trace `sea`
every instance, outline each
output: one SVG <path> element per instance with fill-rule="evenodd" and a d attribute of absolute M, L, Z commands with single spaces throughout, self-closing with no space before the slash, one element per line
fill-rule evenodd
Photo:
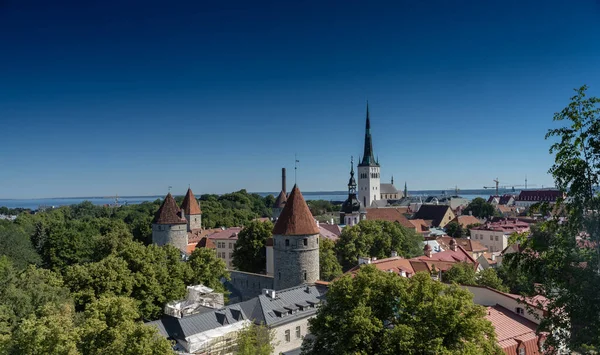
<path fill-rule="evenodd" d="M 10 208 L 21 208 L 35 210 L 42 208 L 57 207 L 68 205 L 78 204 L 84 201 L 89 201 L 96 205 L 120 205 L 137 204 L 148 201 L 150 202 L 165 197 L 160 195 L 154 196 L 120 196 L 117 201 L 112 197 L 80 197 L 58 198 L 28 199 L 0 199 L 0 207 L 4 206 Z M 322 191 L 318 192 L 302 192 L 306 200 L 322 200 L 334 202 L 346 201 L 348 193 L 343 191 Z M 424 197 L 433 195 L 438 196 L 446 194 L 453 195 L 457 194 L 453 191 L 428 190 L 412 191 L 409 190 L 409 196 L 420 196 Z M 492 194 L 492 191 L 486 194 L 484 190 L 469 190 L 462 194 L 458 193 L 459 196 L 470 200 L 479 197 L 486 199 Z M 277 196 L 279 192 L 259 192 L 258 195 L 265 196 L 270 194 Z M 505 192 L 508 193 L 519 193 L 518 192 Z"/>

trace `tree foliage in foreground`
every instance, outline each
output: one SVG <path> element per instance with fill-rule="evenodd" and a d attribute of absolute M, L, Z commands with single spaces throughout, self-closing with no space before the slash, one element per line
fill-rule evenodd
<path fill-rule="evenodd" d="M 242 229 L 238 235 L 238 239 L 233 250 L 233 264 L 238 270 L 248 272 L 257 273 L 261 273 L 265 271 L 266 263 L 266 240 L 272 237 L 273 224 L 269 221 L 263 222 L 256 220 L 250 222 Z"/>
<path fill-rule="evenodd" d="M 358 257 L 362 256 L 382 258 L 390 257 L 392 251 L 396 251 L 398 255 L 407 258 L 415 257 L 422 254 L 422 236 L 413 231 L 403 227 L 397 223 L 387 221 L 365 220 L 354 226 L 346 227 L 342 232 L 339 239 L 336 243 L 335 249 L 344 270 L 348 270 L 358 264 Z"/>
<path fill-rule="evenodd" d="M 450 269 L 445 272 L 442 277 L 443 281 L 447 283 L 456 283 L 460 285 L 473 285 L 490 287 L 507 293 L 509 290 L 498 276 L 496 270 L 492 268 L 485 269 L 477 273 L 472 264 L 462 262 L 453 265 Z"/>
<path fill-rule="evenodd" d="M 463 214 L 467 214 L 472 213 L 472 215 L 478 218 L 482 219 L 490 217 L 500 215 L 496 209 L 492 204 L 487 202 L 485 199 L 479 197 L 474 199 L 473 199 L 465 209 Z"/>
<path fill-rule="evenodd" d="M 274 330 L 270 330 L 266 325 L 257 325 L 252 323 L 237 333 L 236 348 L 235 354 L 240 355 L 270 355 L 274 348 L 274 343 L 275 335 Z"/>
<path fill-rule="evenodd" d="M 320 238 L 319 247 L 320 280 L 326 281 L 330 281 L 342 275 L 342 268 L 340 264 L 337 259 L 335 252 L 335 242 L 326 238 Z"/>
<path fill-rule="evenodd" d="M 484 308 L 472 302 L 472 294 L 455 285 L 448 285 L 432 280 L 428 274 L 420 273 L 409 279 L 377 270 L 372 264 L 361 268 L 354 278 L 348 275 L 343 277 L 332 284 L 327 295 L 327 302 L 318 309 L 317 316 L 309 321 L 311 332 L 314 338 L 306 340 L 302 350 L 303 354 L 457 354 L 502 354 L 501 350 L 496 344 L 495 332 L 491 323 L 484 318 L 486 313 Z"/>
<path fill-rule="evenodd" d="M 549 300 L 544 304 L 547 314 L 540 324 L 540 331 L 550 332 L 546 342 L 550 351 L 557 351 L 562 344 L 572 351 L 600 351 L 600 197 L 596 189 L 600 181 L 600 98 L 586 96 L 587 85 L 577 89 L 567 107 L 554 115 L 554 121 L 559 122 L 561 127 L 549 130 L 545 138 L 553 141 L 549 152 L 555 155 L 555 161 L 549 172 L 553 175 L 557 188 L 568 193 L 569 203 L 558 201 L 564 207 L 567 217 L 564 221 L 554 218 L 535 227 L 522 245 L 523 252 L 506 255 L 504 262 L 510 273 L 528 274 L 540 282 L 537 291 Z"/>
<path fill-rule="evenodd" d="M 464 228 L 463 228 L 461 224 L 455 221 L 453 221 L 449 223 L 444 227 L 446 232 L 450 237 L 457 238 L 461 238 L 466 236 L 468 232 L 468 230 Z"/>

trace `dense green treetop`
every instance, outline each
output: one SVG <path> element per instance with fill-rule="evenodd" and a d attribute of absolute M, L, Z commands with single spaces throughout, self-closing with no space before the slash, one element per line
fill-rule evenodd
<path fill-rule="evenodd" d="M 442 278 L 445 283 L 456 283 L 460 285 L 477 285 L 490 287 L 507 293 L 509 290 L 498 276 L 496 270 L 489 268 L 478 272 L 474 269 L 472 264 L 466 263 L 457 263 L 450 268 L 450 269 L 443 273 Z"/>
<path fill-rule="evenodd" d="M 240 231 L 233 253 L 233 264 L 238 270 L 255 273 L 261 273 L 265 271 L 266 263 L 266 242 L 272 235 L 273 225 L 270 221 L 264 222 L 256 220 L 250 222 Z"/>
<path fill-rule="evenodd" d="M 472 213 L 473 216 L 483 219 L 499 215 L 495 207 L 490 203 L 488 203 L 484 198 L 477 197 L 470 202 L 463 212 L 463 214 L 467 214 Z"/>
<path fill-rule="evenodd" d="M 3 220 L 0 220 L 0 255 L 4 255 L 11 259 L 14 265 L 18 268 L 24 268 L 31 264 L 38 265 L 41 263 L 41 259 L 33 246 L 27 233 L 24 228 L 15 223 Z"/>
<path fill-rule="evenodd" d="M 344 228 L 335 247 L 336 253 L 344 270 L 347 270 L 357 265 L 359 256 L 383 258 L 390 257 L 392 251 L 396 251 L 398 255 L 407 258 L 415 257 L 422 254 L 422 243 L 423 239 L 421 235 L 394 222 L 382 221 L 365 220 L 354 226 Z"/>
<path fill-rule="evenodd" d="M 259 325 L 252 323 L 238 332 L 237 335 L 236 347 L 234 353 L 238 355 L 270 355 L 274 349 L 275 341 L 275 331 L 270 329 L 264 325 Z"/>
<path fill-rule="evenodd" d="M 312 337 L 306 340 L 302 350 L 304 354 L 466 354 L 474 355 L 489 354 L 502 354 L 501 349 L 497 346 L 494 328 L 490 322 L 485 319 L 485 309 L 472 301 L 472 294 L 455 285 L 448 285 L 432 280 L 428 274 L 418 273 L 410 279 L 399 277 L 395 274 L 380 271 L 371 265 L 367 265 L 360 270 L 353 279 L 349 274 L 332 283 L 327 294 L 327 302 L 320 307 L 315 318 L 309 320 Z"/>
<path fill-rule="evenodd" d="M 467 228 L 463 228 L 461 224 L 455 221 L 451 221 L 453 222 L 448 223 L 444 228 L 447 234 L 452 237 L 455 238 L 461 238 L 467 236 L 468 232 Z"/>
<path fill-rule="evenodd" d="M 336 278 L 342 275 L 342 268 L 339 262 L 335 253 L 335 243 L 327 238 L 320 238 L 319 249 L 320 280 L 327 281 L 331 281 Z"/>

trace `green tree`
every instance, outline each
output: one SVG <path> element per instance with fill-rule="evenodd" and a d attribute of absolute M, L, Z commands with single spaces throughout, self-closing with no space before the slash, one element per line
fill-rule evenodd
<path fill-rule="evenodd" d="M 549 350 L 556 350 L 562 342 L 573 352 L 582 349 L 600 351 L 600 217 L 600 197 L 595 189 L 600 180 L 600 98 L 586 96 L 587 86 L 581 86 L 564 109 L 554 115 L 554 120 L 563 126 L 548 130 L 546 138 L 552 141 L 550 153 L 555 155 L 555 161 L 549 171 L 553 176 L 557 187 L 569 195 L 569 203 L 557 201 L 566 210 L 567 218 L 563 221 L 553 218 L 532 229 L 530 236 L 522 245 L 522 252 L 511 254 L 505 257 L 506 264 L 536 278 L 541 284 L 537 291 L 549 300 L 545 304 L 546 314 L 538 330 L 549 332 L 547 342 Z"/>
<path fill-rule="evenodd" d="M 499 290 L 503 292 L 509 292 L 508 287 L 503 284 L 502 279 L 499 278 L 497 272 L 493 268 L 489 268 L 481 271 L 477 273 L 476 280 L 477 285 L 490 287 Z"/>
<path fill-rule="evenodd" d="M 229 275 L 224 261 L 216 256 L 216 251 L 211 249 L 203 248 L 196 248 L 189 258 L 187 265 L 188 264 L 191 270 L 191 277 L 188 281 L 189 284 L 202 284 L 213 289 L 218 292 L 224 292 L 226 291 L 221 281 L 223 279 L 229 280 Z"/>
<path fill-rule="evenodd" d="M 272 353 L 275 344 L 273 343 L 275 336 L 274 330 L 270 330 L 267 326 L 252 323 L 236 333 L 237 335 L 237 342 L 235 354 L 240 355 L 269 355 Z"/>
<path fill-rule="evenodd" d="M 264 272 L 266 267 L 266 241 L 272 236 L 273 224 L 270 222 L 251 221 L 240 231 L 233 253 L 233 264 L 238 270 L 247 272 L 258 273 Z"/>
<path fill-rule="evenodd" d="M 442 278 L 444 282 L 449 283 L 456 283 L 460 285 L 477 285 L 476 278 L 476 271 L 472 264 L 462 262 L 453 265 L 450 269 L 443 273 Z"/>
<path fill-rule="evenodd" d="M 72 306 L 65 304 L 58 308 L 48 305 L 41 310 L 41 314 L 37 318 L 33 313 L 24 319 L 18 328 L 14 333 L 9 353 L 28 355 L 51 354 L 64 355 L 75 355 L 80 354 L 77 348 L 79 340 L 79 335 L 74 326 L 74 312 Z"/>
<path fill-rule="evenodd" d="M 472 294 L 455 285 L 446 285 L 433 280 L 427 274 L 419 273 L 409 279 L 377 270 L 372 264 L 361 268 L 354 278 L 348 275 L 343 277 L 332 284 L 327 295 L 327 302 L 320 306 L 316 317 L 309 321 L 313 338 L 305 340 L 302 350 L 303 354 L 430 354 L 503 354 L 496 344 L 494 328 L 485 318 L 485 308 L 472 303 Z"/>
<path fill-rule="evenodd" d="M 358 257 L 363 256 L 367 256 L 381 258 L 389 257 L 392 251 L 396 251 L 401 256 L 408 258 L 422 255 L 422 236 L 396 223 L 385 221 L 381 221 L 365 220 L 354 226 L 345 228 L 342 232 L 339 239 L 336 243 L 335 250 L 344 270 L 346 270 L 357 265 Z"/>
<path fill-rule="evenodd" d="M 125 297 L 103 297 L 88 306 L 84 313 L 85 319 L 78 332 L 81 336 L 80 348 L 83 354 L 90 355 L 115 354 L 134 355 L 152 355 L 173 354 L 170 341 L 158 335 L 157 329 L 146 326 L 139 321 L 140 316 L 133 300 Z"/>
<path fill-rule="evenodd" d="M 320 238 L 319 249 L 320 280 L 330 281 L 342 275 L 342 268 L 340 264 L 337 259 L 335 252 L 335 243 L 327 238 Z"/>
<path fill-rule="evenodd" d="M 479 197 L 474 199 L 473 199 L 465 209 L 463 213 L 466 214 L 472 213 L 472 215 L 478 218 L 488 218 L 492 216 L 498 216 L 499 214 L 496 209 L 492 204 L 487 202 L 485 199 Z"/>
<path fill-rule="evenodd" d="M 445 226 L 445 230 L 448 235 L 454 238 L 460 238 L 465 237 L 468 231 L 463 228 L 458 222 L 454 221 L 452 221 Z"/>
<path fill-rule="evenodd" d="M 41 264 L 41 259 L 32 245 L 29 236 L 25 231 L 25 230 L 15 223 L 0 220 L 0 255 L 5 255 L 11 259 L 14 264 L 14 266 L 21 269 L 26 267 L 30 264 Z"/>

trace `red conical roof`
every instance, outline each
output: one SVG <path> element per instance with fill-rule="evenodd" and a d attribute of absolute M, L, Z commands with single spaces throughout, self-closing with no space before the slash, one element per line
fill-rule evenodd
<path fill-rule="evenodd" d="M 174 199 L 170 193 L 168 193 L 159 209 L 155 215 L 153 222 L 155 224 L 186 224 L 187 220 L 180 215 L 181 211 L 177 205 Z"/>
<path fill-rule="evenodd" d="M 287 197 L 284 191 L 282 190 L 278 196 L 274 204 L 274 207 L 277 208 L 284 208 L 285 205 L 287 201 Z"/>
<path fill-rule="evenodd" d="M 298 187 L 295 185 L 291 193 L 287 199 L 285 206 L 278 219 L 273 230 L 273 234 L 278 235 L 311 235 L 319 233 L 319 229 Z"/>
<path fill-rule="evenodd" d="M 199 204 L 192 191 L 191 188 L 188 188 L 187 192 L 181 205 L 181 209 L 184 211 L 185 215 L 194 215 L 201 214 L 201 212 Z"/>

